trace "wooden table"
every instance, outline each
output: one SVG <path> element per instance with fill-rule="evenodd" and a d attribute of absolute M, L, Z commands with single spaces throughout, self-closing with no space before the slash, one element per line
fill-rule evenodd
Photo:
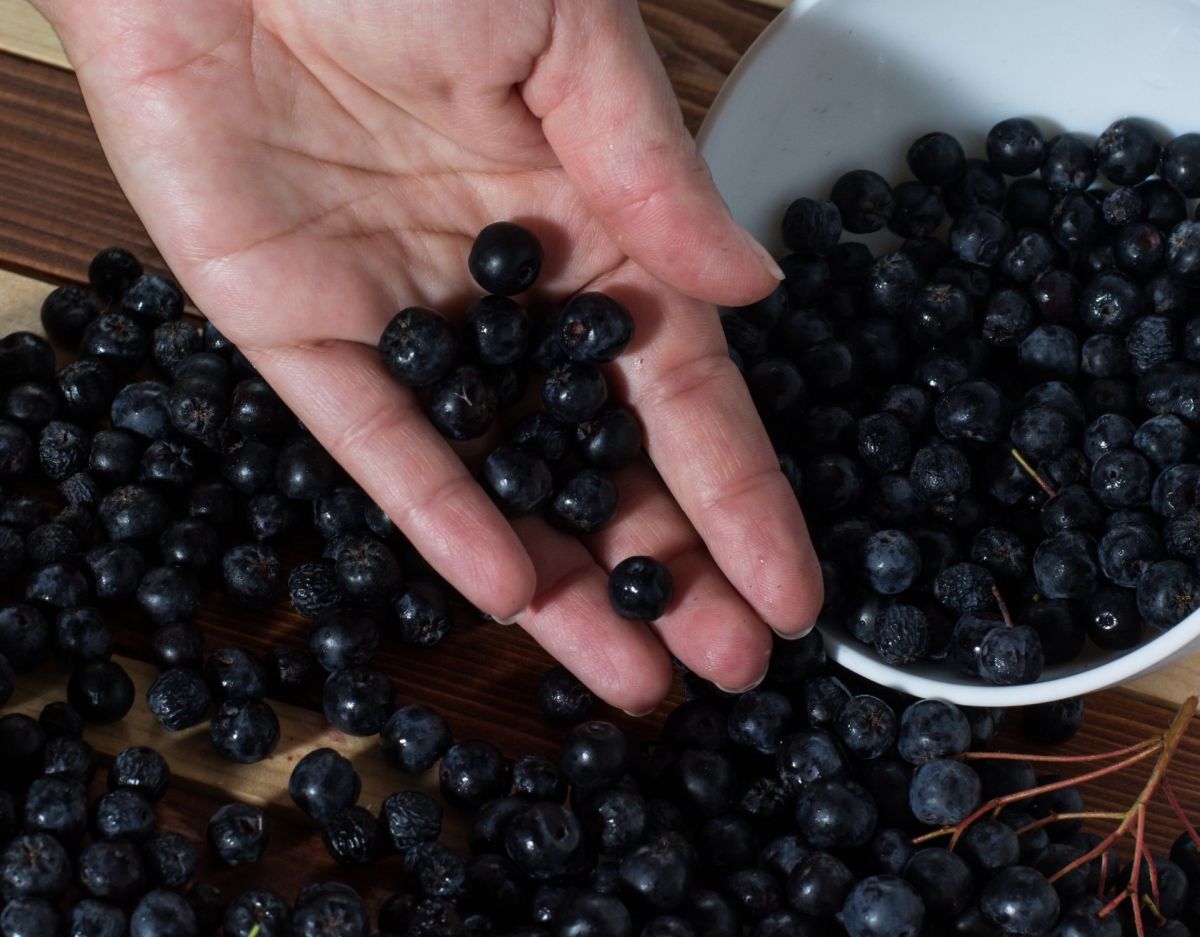
<path fill-rule="evenodd" d="M 161 260 L 107 168 L 71 72 L 0 51 L 0 269 L 56 283 L 85 281 L 88 261 L 99 248 L 114 244 L 133 249 L 152 269 L 163 269 Z M 512 757 L 525 752 L 553 753 L 561 733 L 548 727 L 532 703 L 532 690 L 550 661 L 519 629 L 464 621 L 436 649 L 384 648 L 378 660 L 394 679 L 400 701 L 425 701 L 446 712 L 458 737 L 490 739 Z M 689 127 L 695 132 L 728 71 L 777 11 L 745 0 L 644 0 L 640 6 L 676 89 Z M 291 898 L 300 885 L 317 878 L 340 878 L 363 888 L 376 898 L 399 887 L 399 860 L 384 861 L 368 872 L 347 872 L 332 866 L 314 830 L 293 808 L 273 809 L 272 847 L 266 860 L 251 869 L 205 871 L 205 875 L 235 892 L 252 884 L 267 884 Z M 160 809 L 164 826 L 202 837 L 207 818 L 226 797 L 204 739 L 174 740 L 177 780 Z M 1113 749 L 1141 738 L 1168 722 L 1169 709 L 1115 690 L 1089 698 L 1086 725 L 1070 746 L 1078 754 Z M 210 649 L 236 643 L 257 650 L 306 640 L 306 623 L 281 605 L 260 616 L 232 613 L 209 602 L 200 617 Z M 1184 744 L 1173 775 L 1177 792 L 1194 817 L 1200 815 L 1200 728 Z M 1126 807 L 1142 782 L 1136 774 L 1089 788 L 1092 809 Z M 678 694 L 643 721 L 602 710 L 636 737 L 651 735 Z M 147 659 L 147 634 L 131 627 L 118 628 L 119 652 L 135 659 Z M 388 773 L 372 752 L 360 755 L 377 791 L 405 786 L 404 779 Z M 1154 813 L 1152 844 L 1160 850 L 1178 833 L 1178 822 L 1163 809 Z M 277 805 L 287 800 L 280 790 L 257 790 L 260 799 Z M 319 716 L 296 716 L 299 722 L 320 731 Z M 1035 751 L 1010 730 L 1006 742 Z M 230 784 L 253 784 L 245 773 Z M 111 733 L 97 747 L 115 745 Z"/>

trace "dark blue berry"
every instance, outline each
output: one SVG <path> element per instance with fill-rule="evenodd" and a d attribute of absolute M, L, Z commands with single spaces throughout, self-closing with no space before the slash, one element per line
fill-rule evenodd
<path fill-rule="evenodd" d="M 831 250 L 839 241 L 842 229 L 841 217 L 836 205 L 829 201 L 800 198 L 788 205 L 782 224 L 782 237 L 789 250 L 799 253 L 818 254 Z"/>
<path fill-rule="evenodd" d="M 891 189 L 883 178 L 875 173 L 865 170 L 855 170 L 840 177 L 834 185 L 830 198 L 839 211 L 845 230 L 857 234 L 869 233 L 883 228 L 891 217 L 894 207 L 894 202 Z"/>
<path fill-rule="evenodd" d="M 559 341 L 567 358 L 575 362 L 596 364 L 610 362 L 620 355 L 631 341 L 634 329 L 633 317 L 622 304 L 603 293 L 587 292 L 575 296 L 564 307 L 559 326 Z"/>
<path fill-rule="evenodd" d="M 473 244 L 468 259 L 468 268 L 475 281 L 487 292 L 507 296 L 523 292 L 533 286 L 540 272 L 543 259 L 543 249 L 537 237 L 525 227 L 511 222 L 503 221 L 489 224 L 480 231 Z"/>
<path fill-rule="evenodd" d="M 988 920 L 1008 933 L 1023 935 L 1035 935 L 1049 930 L 1058 918 L 1060 910 L 1060 901 L 1054 889 L 1040 872 L 1025 866 L 1013 866 L 1000 872 L 984 886 L 979 900 L 980 908 Z"/>
<path fill-rule="evenodd" d="M 1150 626 L 1157 628 L 1169 628 L 1185 618 L 1200 606 L 1200 576 L 1193 566 L 1177 560 L 1162 560 L 1147 567 L 1137 584 L 1137 608 Z"/>
<path fill-rule="evenodd" d="M 327 677 L 323 692 L 323 707 L 326 718 L 333 726 L 350 735 L 366 736 L 378 733 L 392 712 L 394 689 L 390 680 L 382 672 L 361 665 L 338 671 Z"/>
<path fill-rule="evenodd" d="M 266 816 L 259 807 L 243 803 L 232 803 L 221 807 L 213 814 L 208 823 L 207 836 L 209 846 L 222 863 L 229 866 L 252 864 L 262 858 L 268 845 L 269 833 Z"/>
<path fill-rule="evenodd" d="M 1028 119 L 1016 117 L 1003 120 L 992 127 L 986 138 L 986 148 L 988 159 L 997 169 L 1009 176 L 1023 176 L 1035 171 L 1042 165 L 1045 148 L 1045 139 L 1039 127 Z"/>
<path fill-rule="evenodd" d="M 468 352 L 481 364 L 495 366 L 515 364 L 525 356 L 530 340 L 531 326 L 528 314 L 522 306 L 505 296 L 489 295 L 475 300 L 468 306 L 464 328 L 465 332 L 464 344 Z"/>
<path fill-rule="evenodd" d="M 379 823 L 375 816 L 364 807 L 351 805 L 340 810 L 325 822 L 322 832 L 322 839 L 327 852 L 336 862 L 346 865 L 364 865 L 373 861 L 382 849 L 382 840 Z"/>
<path fill-rule="evenodd" d="M 421 844 L 435 841 L 440 834 L 442 822 L 442 808 L 433 798 L 418 791 L 403 791 L 390 795 L 381 806 L 381 822 L 393 848 L 402 855 L 409 849 Z"/>
<path fill-rule="evenodd" d="M 539 682 L 535 695 L 539 707 L 549 722 L 560 725 L 572 725 L 584 720 L 596 703 L 596 698 L 587 687 L 565 668 L 559 665 L 548 669 Z"/>
<path fill-rule="evenodd" d="M 181 667 L 172 667 L 161 672 L 147 692 L 147 703 L 151 711 L 163 726 L 170 731 L 178 731 L 200 723 L 207 714 L 211 701 L 211 694 L 207 683 L 199 672 Z"/>
<path fill-rule="evenodd" d="M 68 285 L 56 288 L 47 295 L 40 309 L 40 321 L 46 333 L 53 341 L 72 349 L 77 347 L 87 326 L 100 315 L 100 304 L 86 291 L 79 286 Z"/>
<path fill-rule="evenodd" d="M 220 706 L 210 722 L 210 737 L 216 750 L 225 757 L 240 763 L 255 763 L 262 760 L 274 750 L 279 738 L 279 724 L 277 716 L 268 704 L 260 700 L 247 699 L 238 701 L 227 701 Z"/>
<path fill-rule="evenodd" d="M 443 796 L 452 803 L 470 807 L 477 807 L 485 801 L 501 795 L 506 787 L 504 760 L 499 751 L 491 744 L 483 741 L 470 740 L 454 744 L 443 754 L 439 768 L 439 782 Z"/>
<path fill-rule="evenodd" d="M 849 892 L 838 918 L 850 937 L 914 937 L 921 933 L 925 915 L 924 904 L 916 890 L 907 882 L 898 876 L 885 874 L 868 877 L 857 883 Z"/>
<path fill-rule="evenodd" d="M 485 460 L 482 473 L 484 483 L 495 499 L 509 516 L 522 516 L 535 510 L 551 495 L 553 480 L 549 467 L 539 458 L 522 449 L 508 445 L 502 445 L 490 453 Z"/>
<path fill-rule="evenodd" d="M 607 400 L 607 388 L 603 375 L 594 365 L 586 364 L 566 363 L 555 367 L 547 376 L 542 388 L 542 401 L 550 415 L 564 423 L 582 423 L 595 418 Z"/>
<path fill-rule="evenodd" d="M 610 574 L 608 588 L 610 600 L 615 611 L 621 616 L 632 619 L 655 620 L 664 614 L 673 596 L 673 580 L 667 568 L 652 557 L 634 556 L 621 561 Z"/>
<path fill-rule="evenodd" d="M 101 659 L 81 663 L 72 673 L 67 686 L 68 700 L 80 713 L 86 722 L 100 724 L 118 721 L 128 712 L 133 702 L 134 686 L 126 671 L 117 663 L 111 660 Z"/>

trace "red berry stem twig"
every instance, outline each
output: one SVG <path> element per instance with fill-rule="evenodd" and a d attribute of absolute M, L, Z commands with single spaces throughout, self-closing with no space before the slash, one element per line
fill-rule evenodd
<path fill-rule="evenodd" d="M 1060 789 L 1110 776 L 1157 754 L 1157 759 L 1140 793 L 1126 811 L 1091 811 L 1058 814 L 1035 820 L 1018 832 L 1026 832 L 1062 819 L 1099 819 L 1116 821 L 1116 828 L 1094 847 L 1049 877 L 1051 884 L 1099 857 L 1100 863 L 1100 895 L 1104 894 L 1109 868 L 1108 850 L 1130 830 L 1134 830 L 1134 855 L 1129 879 L 1125 886 L 1098 914 L 1103 918 L 1129 898 L 1137 935 L 1145 937 L 1143 908 L 1149 909 L 1160 921 L 1158 877 L 1145 840 L 1147 805 L 1156 791 L 1161 790 L 1199 846 L 1200 837 L 1187 819 L 1166 779 L 1166 771 L 1197 709 L 1197 697 L 1189 697 L 1180 707 L 1167 728 L 1159 734 L 1120 749 L 1095 755 L 1073 756 L 1026 756 L 1009 753 L 972 752 L 960 756 L 965 760 L 1021 760 L 1056 763 L 1112 762 L 1069 778 L 994 798 L 977 809 L 959 824 L 938 829 L 912 840 L 916 844 L 944 836 L 951 837 L 947 848 L 953 849 L 961 836 L 972 823 L 990 813 L 997 813 L 1005 806 Z M 1151 895 L 1139 895 L 1141 869 L 1145 861 Z"/>
<path fill-rule="evenodd" d="M 1158 737 L 1151 737 L 1123 748 L 1105 752 L 1083 755 L 1029 755 L 1020 753 L 998 752 L 967 752 L 960 756 L 964 760 L 1008 760 L 1025 761 L 1033 763 L 1046 763 L 1061 764 L 1095 762 L 1119 757 L 1146 749 L 1154 749 L 1159 743 Z"/>
<path fill-rule="evenodd" d="M 946 835 L 951 837 L 948 848 L 953 849 L 960 837 L 972 823 L 989 813 L 998 813 L 1003 807 L 1064 788 L 1100 778 L 1118 772 L 1151 756 L 1158 750 L 1154 745 L 1113 764 L 1074 777 L 1063 779 L 1023 791 L 1019 791 L 994 798 L 975 810 L 972 814 L 956 825 L 938 829 L 914 839 L 914 845 Z M 985 757 L 992 753 L 973 753 Z"/>
<path fill-rule="evenodd" d="M 1183 810 L 1168 779 L 1164 777 L 1161 788 L 1164 795 L 1176 816 L 1194 844 L 1200 849 L 1200 835 Z"/>
<path fill-rule="evenodd" d="M 1117 811 L 1082 811 L 1084 812 L 1052 813 L 1032 821 L 1016 830 L 1018 836 L 1028 833 L 1060 821 L 1083 820 L 1112 820 L 1119 821 L 1124 819 L 1125 813 Z"/>

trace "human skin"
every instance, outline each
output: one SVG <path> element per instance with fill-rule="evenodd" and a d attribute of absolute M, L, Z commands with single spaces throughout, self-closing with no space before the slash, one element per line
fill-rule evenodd
<path fill-rule="evenodd" d="M 385 511 L 432 565 L 471 602 L 501 621 L 517 622 L 604 699 L 630 712 L 647 711 L 665 695 L 672 677 L 668 651 L 698 674 L 732 690 L 754 685 L 765 672 L 773 637 L 806 634 L 822 602 L 819 570 L 801 514 L 726 345 L 713 304 L 743 305 L 770 293 L 781 275 L 768 254 L 729 215 L 681 119 L 678 105 L 632 0 L 36 0 L 63 40 L 112 169 L 159 250 L 197 306 L 240 348 L 315 436 Z M 457 317 L 475 291 L 464 262 L 475 232 L 497 219 L 518 220 L 540 236 L 547 256 L 533 300 L 560 299 L 591 288 L 611 293 L 633 312 L 635 341 L 607 371 L 611 388 L 642 420 L 649 460 L 616 473 L 622 503 L 608 528 L 581 541 L 557 531 L 537 516 L 506 520 L 471 476 L 482 447 L 448 443 L 426 420 L 415 397 L 385 374 L 374 347 L 385 324 L 402 306 L 427 305 Z M 652 554 L 670 567 L 678 596 L 664 617 L 651 624 L 623 620 L 608 606 L 606 575 L 623 557 Z"/>

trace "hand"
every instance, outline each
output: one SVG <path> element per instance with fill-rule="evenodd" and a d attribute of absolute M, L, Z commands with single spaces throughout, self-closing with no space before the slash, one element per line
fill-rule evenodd
<path fill-rule="evenodd" d="M 646 711 L 663 697 L 672 678 L 668 650 L 699 674 L 731 689 L 746 688 L 764 675 L 774 631 L 796 637 L 811 628 L 821 601 L 820 576 L 800 512 L 726 346 L 712 303 L 742 305 L 769 293 L 780 275 L 770 256 L 731 220 L 697 154 L 634 3 L 627 0 L 324 0 L 179 0 L 168 5 L 152 0 L 41 1 L 69 53 L 113 171 L 169 264 L 198 306 L 238 345 L 292 409 L 441 574 L 479 608 L 519 623 L 604 699 L 629 711 Z M 547 251 L 538 293 L 562 298 L 588 288 L 607 291 L 633 311 L 637 330 L 632 346 L 608 371 L 611 388 L 639 412 L 653 466 L 637 465 L 618 474 L 621 504 L 612 525 L 581 543 L 533 516 L 508 523 L 472 478 L 461 450 L 437 435 L 411 394 L 387 377 L 374 350 L 383 327 L 398 308 L 421 303 L 454 314 L 476 293 L 464 262 L 475 232 L 494 220 L 517 220 L 537 232 Z M 618 618 L 607 603 L 606 571 L 633 553 L 654 555 L 673 571 L 677 598 L 667 614 L 651 626 Z"/>

